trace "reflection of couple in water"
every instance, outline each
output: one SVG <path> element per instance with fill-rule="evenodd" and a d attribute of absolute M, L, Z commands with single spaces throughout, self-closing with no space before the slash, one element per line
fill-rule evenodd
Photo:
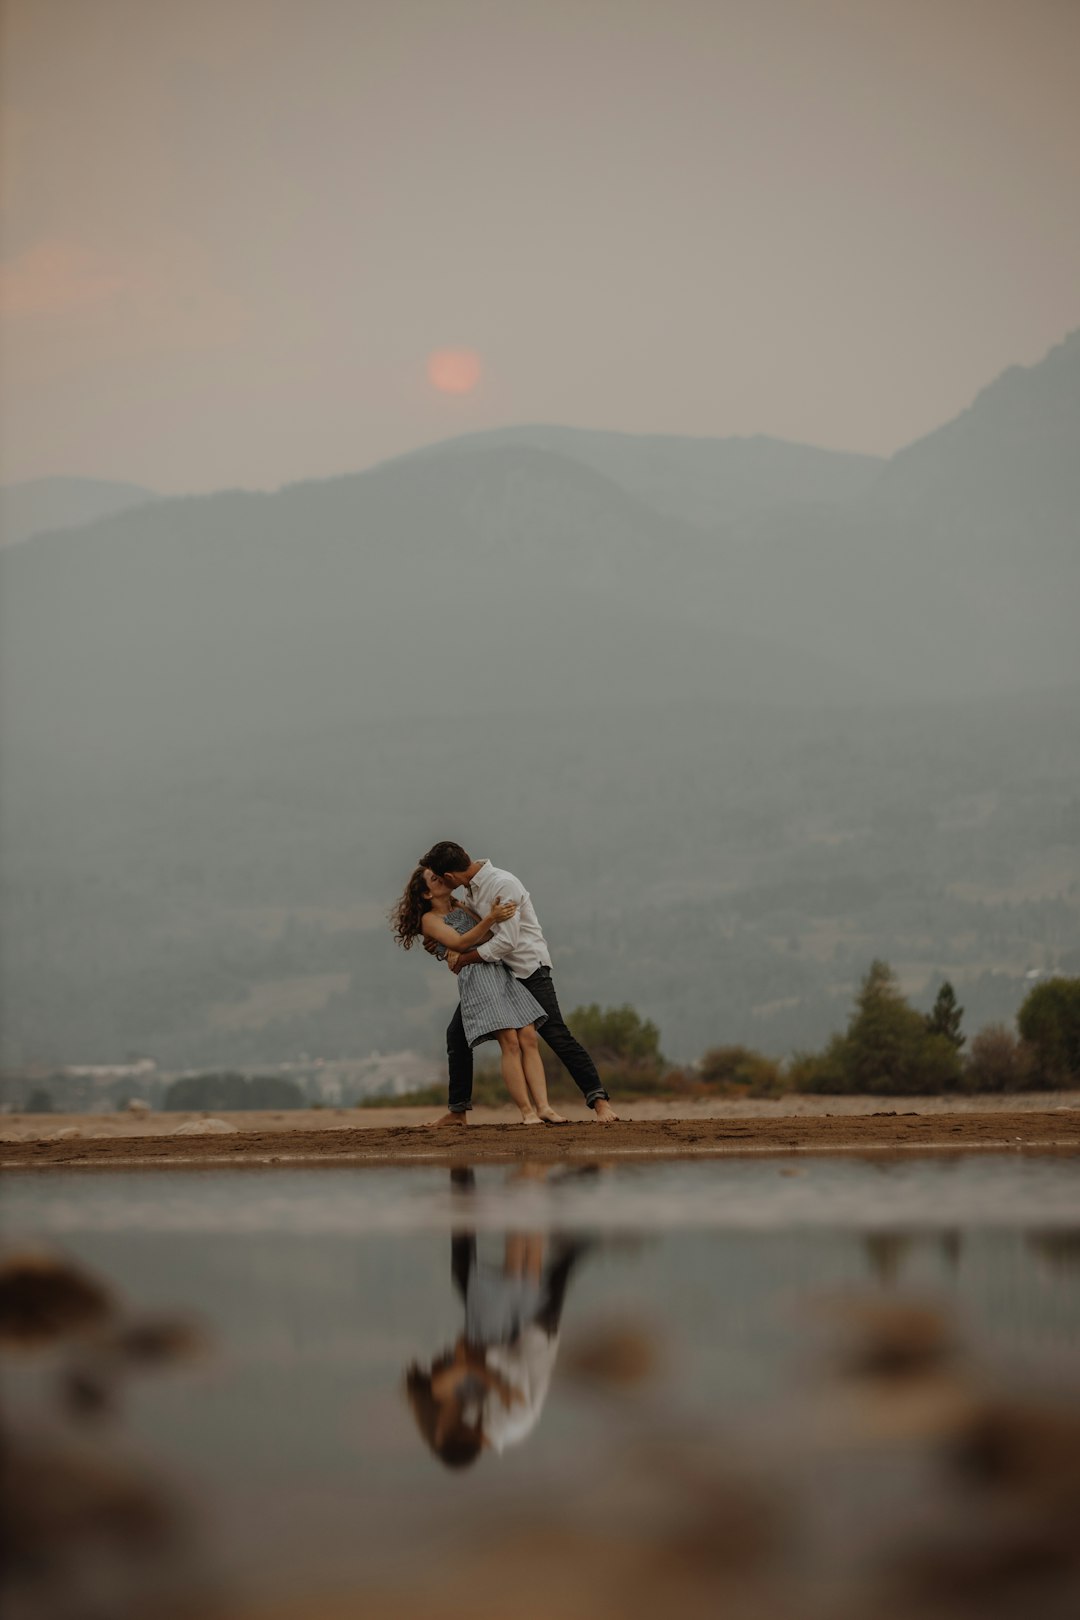
<path fill-rule="evenodd" d="M 563 1125 L 567 1123 L 551 1106 L 537 1038 L 540 1034 L 571 1075 L 599 1124 L 618 1120 L 591 1057 L 565 1026 L 551 974 L 551 957 L 528 892 L 513 874 L 493 867 L 488 860 L 473 860 L 459 844 L 444 840 L 422 857 L 391 917 L 396 939 L 406 950 L 419 938 L 427 951 L 444 958 L 458 980 L 460 1004 L 447 1030 L 449 1078 L 448 1112 L 435 1125 L 464 1125 L 471 1105 L 474 1047 L 490 1040 L 499 1042 L 503 1080 L 526 1125 Z"/>
<path fill-rule="evenodd" d="M 479 1257 L 476 1233 L 467 1230 L 452 1236 L 451 1275 L 464 1303 L 465 1325 L 453 1348 L 437 1357 L 427 1372 L 414 1363 L 406 1375 L 406 1394 L 420 1432 L 435 1455 L 449 1468 L 466 1468 L 487 1448 L 499 1453 L 525 1439 L 535 1426 L 546 1398 L 557 1353 L 560 1320 L 569 1279 L 585 1250 L 584 1244 L 534 1234 L 506 1234 L 500 1264 Z M 451 1172 L 458 1187 L 473 1187 L 472 1171 Z"/>

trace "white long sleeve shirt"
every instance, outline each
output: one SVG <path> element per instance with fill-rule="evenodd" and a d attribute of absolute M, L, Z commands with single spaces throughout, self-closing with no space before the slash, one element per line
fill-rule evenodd
<path fill-rule="evenodd" d="M 520 979 L 527 978 L 541 966 L 551 967 L 551 957 L 529 895 L 518 878 L 485 860 L 469 885 L 455 893 L 482 916 L 488 912 L 499 895 L 503 901 L 518 901 L 518 909 L 513 918 L 496 926 L 491 939 L 476 948 L 483 960 L 504 963 L 512 974 Z"/>

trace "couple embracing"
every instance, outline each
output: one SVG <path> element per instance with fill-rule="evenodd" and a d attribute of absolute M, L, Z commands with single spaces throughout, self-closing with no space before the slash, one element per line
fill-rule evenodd
<path fill-rule="evenodd" d="M 551 1107 L 537 1038 L 541 1035 L 570 1073 L 599 1124 L 618 1120 L 591 1057 L 567 1028 L 560 1009 L 551 973 L 551 957 L 528 892 L 516 876 L 483 860 L 473 860 L 459 844 L 443 840 L 423 855 L 391 917 L 395 938 L 406 950 L 419 938 L 427 951 L 443 957 L 458 979 L 460 1004 L 447 1030 L 449 1081 L 448 1110 L 434 1125 L 463 1125 L 472 1106 L 473 1048 L 492 1039 L 499 1044 L 503 1078 L 525 1124 L 557 1126 L 568 1123 Z"/>

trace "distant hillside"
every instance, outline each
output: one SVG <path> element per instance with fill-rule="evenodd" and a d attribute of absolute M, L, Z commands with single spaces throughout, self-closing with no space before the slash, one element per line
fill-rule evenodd
<path fill-rule="evenodd" d="M 435 836 L 459 836 L 527 873 L 556 941 L 564 1000 L 631 1000 L 660 1022 L 667 1052 L 691 1057 L 707 1043 L 744 1038 L 778 1052 L 825 1036 L 872 955 L 888 957 L 915 988 L 948 970 L 973 1018 L 1012 1015 L 1029 968 L 1080 960 L 1080 671 L 1076 400 L 1080 346 L 1072 338 L 1039 366 L 1001 378 L 958 419 L 882 467 L 807 461 L 814 477 L 837 475 L 834 498 L 771 499 L 745 458 L 726 495 L 727 520 L 705 527 L 690 515 L 709 483 L 688 478 L 684 510 L 660 510 L 631 485 L 634 439 L 589 450 L 480 439 L 271 495 L 234 493 L 144 503 L 0 552 L 4 1050 L 19 1061 L 112 1061 L 134 1048 L 178 1064 L 222 1065 L 438 1045 L 438 1025 L 454 987 L 426 963 L 396 955 L 380 917 L 418 851 Z M 646 455 L 640 481 L 660 476 Z"/>
<path fill-rule="evenodd" d="M 53 477 L 0 486 L 0 545 L 18 543 L 37 533 L 76 528 L 92 521 L 159 499 L 155 492 L 137 485 L 79 478 Z"/>
<path fill-rule="evenodd" d="M 745 623 L 764 623 L 785 645 L 824 650 L 878 676 L 895 695 L 966 697 L 1047 688 L 1080 680 L 1080 639 L 1075 630 L 1080 596 L 1080 333 L 1075 333 L 1034 367 L 1013 368 L 988 387 L 961 416 L 895 456 L 853 502 L 756 514 L 730 530 L 728 592 L 742 604 Z"/>
<path fill-rule="evenodd" d="M 896 455 L 880 475 L 871 491 L 874 506 L 902 518 L 915 540 L 929 549 L 938 546 L 962 551 L 974 562 L 1076 562 L 1080 557 L 1080 328 L 1032 367 L 1013 366 L 980 393 L 970 407 L 955 419 Z"/>
<path fill-rule="evenodd" d="M 7 736 L 39 748 L 89 750 L 102 760 L 165 751 L 214 735 L 249 739 L 272 725 L 513 709 L 580 699 L 633 701 L 662 689 L 673 698 L 741 695 L 767 701 L 837 701 L 851 681 L 826 651 L 788 649 L 760 629 L 727 621 L 721 635 L 712 537 L 657 514 L 592 470 L 551 452 L 508 447 L 390 465 L 356 477 L 292 486 L 275 495 L 233 494 L 164 501 L 7 551 L 0 560 L 0 669 Z"/>
<path fill-rule="evenodd" d="M 714 439 L 620 433 L 554 426 L 521 426 L 472 434 L 419 451 L 420 456 L 442 455 L 507 446 L 523 446 L 556 452 L 589 466 L 660 513 L 710 529 L 753 514 L 802 503 L 845 503 L 867 491 L 884 463 L 880 458 L 825 450 L 764 437 Z"/>
<path fill-rule="evenodd" d="M 762 506 L 713 530 L 659 511 L 608 475 L 561 451 L 485 441 L 388 463 L 361 475 L 289 486 L 272 495 L 236 493 L 156 501 L 0 553 L 0 700 L 7 738 L 44 751 L 89 750 L 102 761 L 148 756 L 211 737 L 249 739 L 272 726 L 514 709 L 568 701 L 731 700 L 806 704 L 1005 693 L 1080 681 L 1075 607 L 1080 589 L 1075 405 L 1080 343 L 1071 339 L 1036 368 L 998 380 L 958 421 L 903 453 L 855 493 L 839 458 L 845 499 Z M 630 457 L 634 439 L 571 439 Z M 767 457 L 789 457 L 794 447 L 767 446 Z"/>
<path fill-rule="evenodd" d="M 118 1062 L 134 1051 L 175 1067 L 263 1067 L 304 1054 L 331 1059 L 411 1047 L 438 1059 L 455 987 L 449 974 L 419 951 L 398 951 L 383 919 L 422 848 L 448 835 L 522 873 L 553 946 L 563 1005 L 631 1002 L 660 1025 L 665 1053 L 688 1060 L 712 1045 L 743 1039 L 778 1055 L 817 1043 L 845 1020 L 855 983 L 875 955 L 891 960 L 925 1008 L 948 973 L 967 1011 L 966 1028 L 1015 1014 L 1029 970 L 1053 964 L 1080 973 L 1080 692 L 1061 699 L 858 711 L 662 701 L 600 709 L 582 701 L 458 719 L 310 724 L 199 746 L 169 728 L 175 751 L 130 757 L 123 772 L 92 755 L 37 760 L 35 772 L 4 770 L 1 1056 L 8 1062 Z"/>

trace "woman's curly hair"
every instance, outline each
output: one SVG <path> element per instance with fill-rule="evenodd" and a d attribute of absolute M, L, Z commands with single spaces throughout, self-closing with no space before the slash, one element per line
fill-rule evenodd
<path fill-rule="evenodd" d="M 412 943 L 422 934 L 422 917 L 432 908 L 423 866 L 418 866 L 411 875 L 401 897 L 390 913 L 390 921 L 396 942 L 406 950 L 410 950 Z"/>

